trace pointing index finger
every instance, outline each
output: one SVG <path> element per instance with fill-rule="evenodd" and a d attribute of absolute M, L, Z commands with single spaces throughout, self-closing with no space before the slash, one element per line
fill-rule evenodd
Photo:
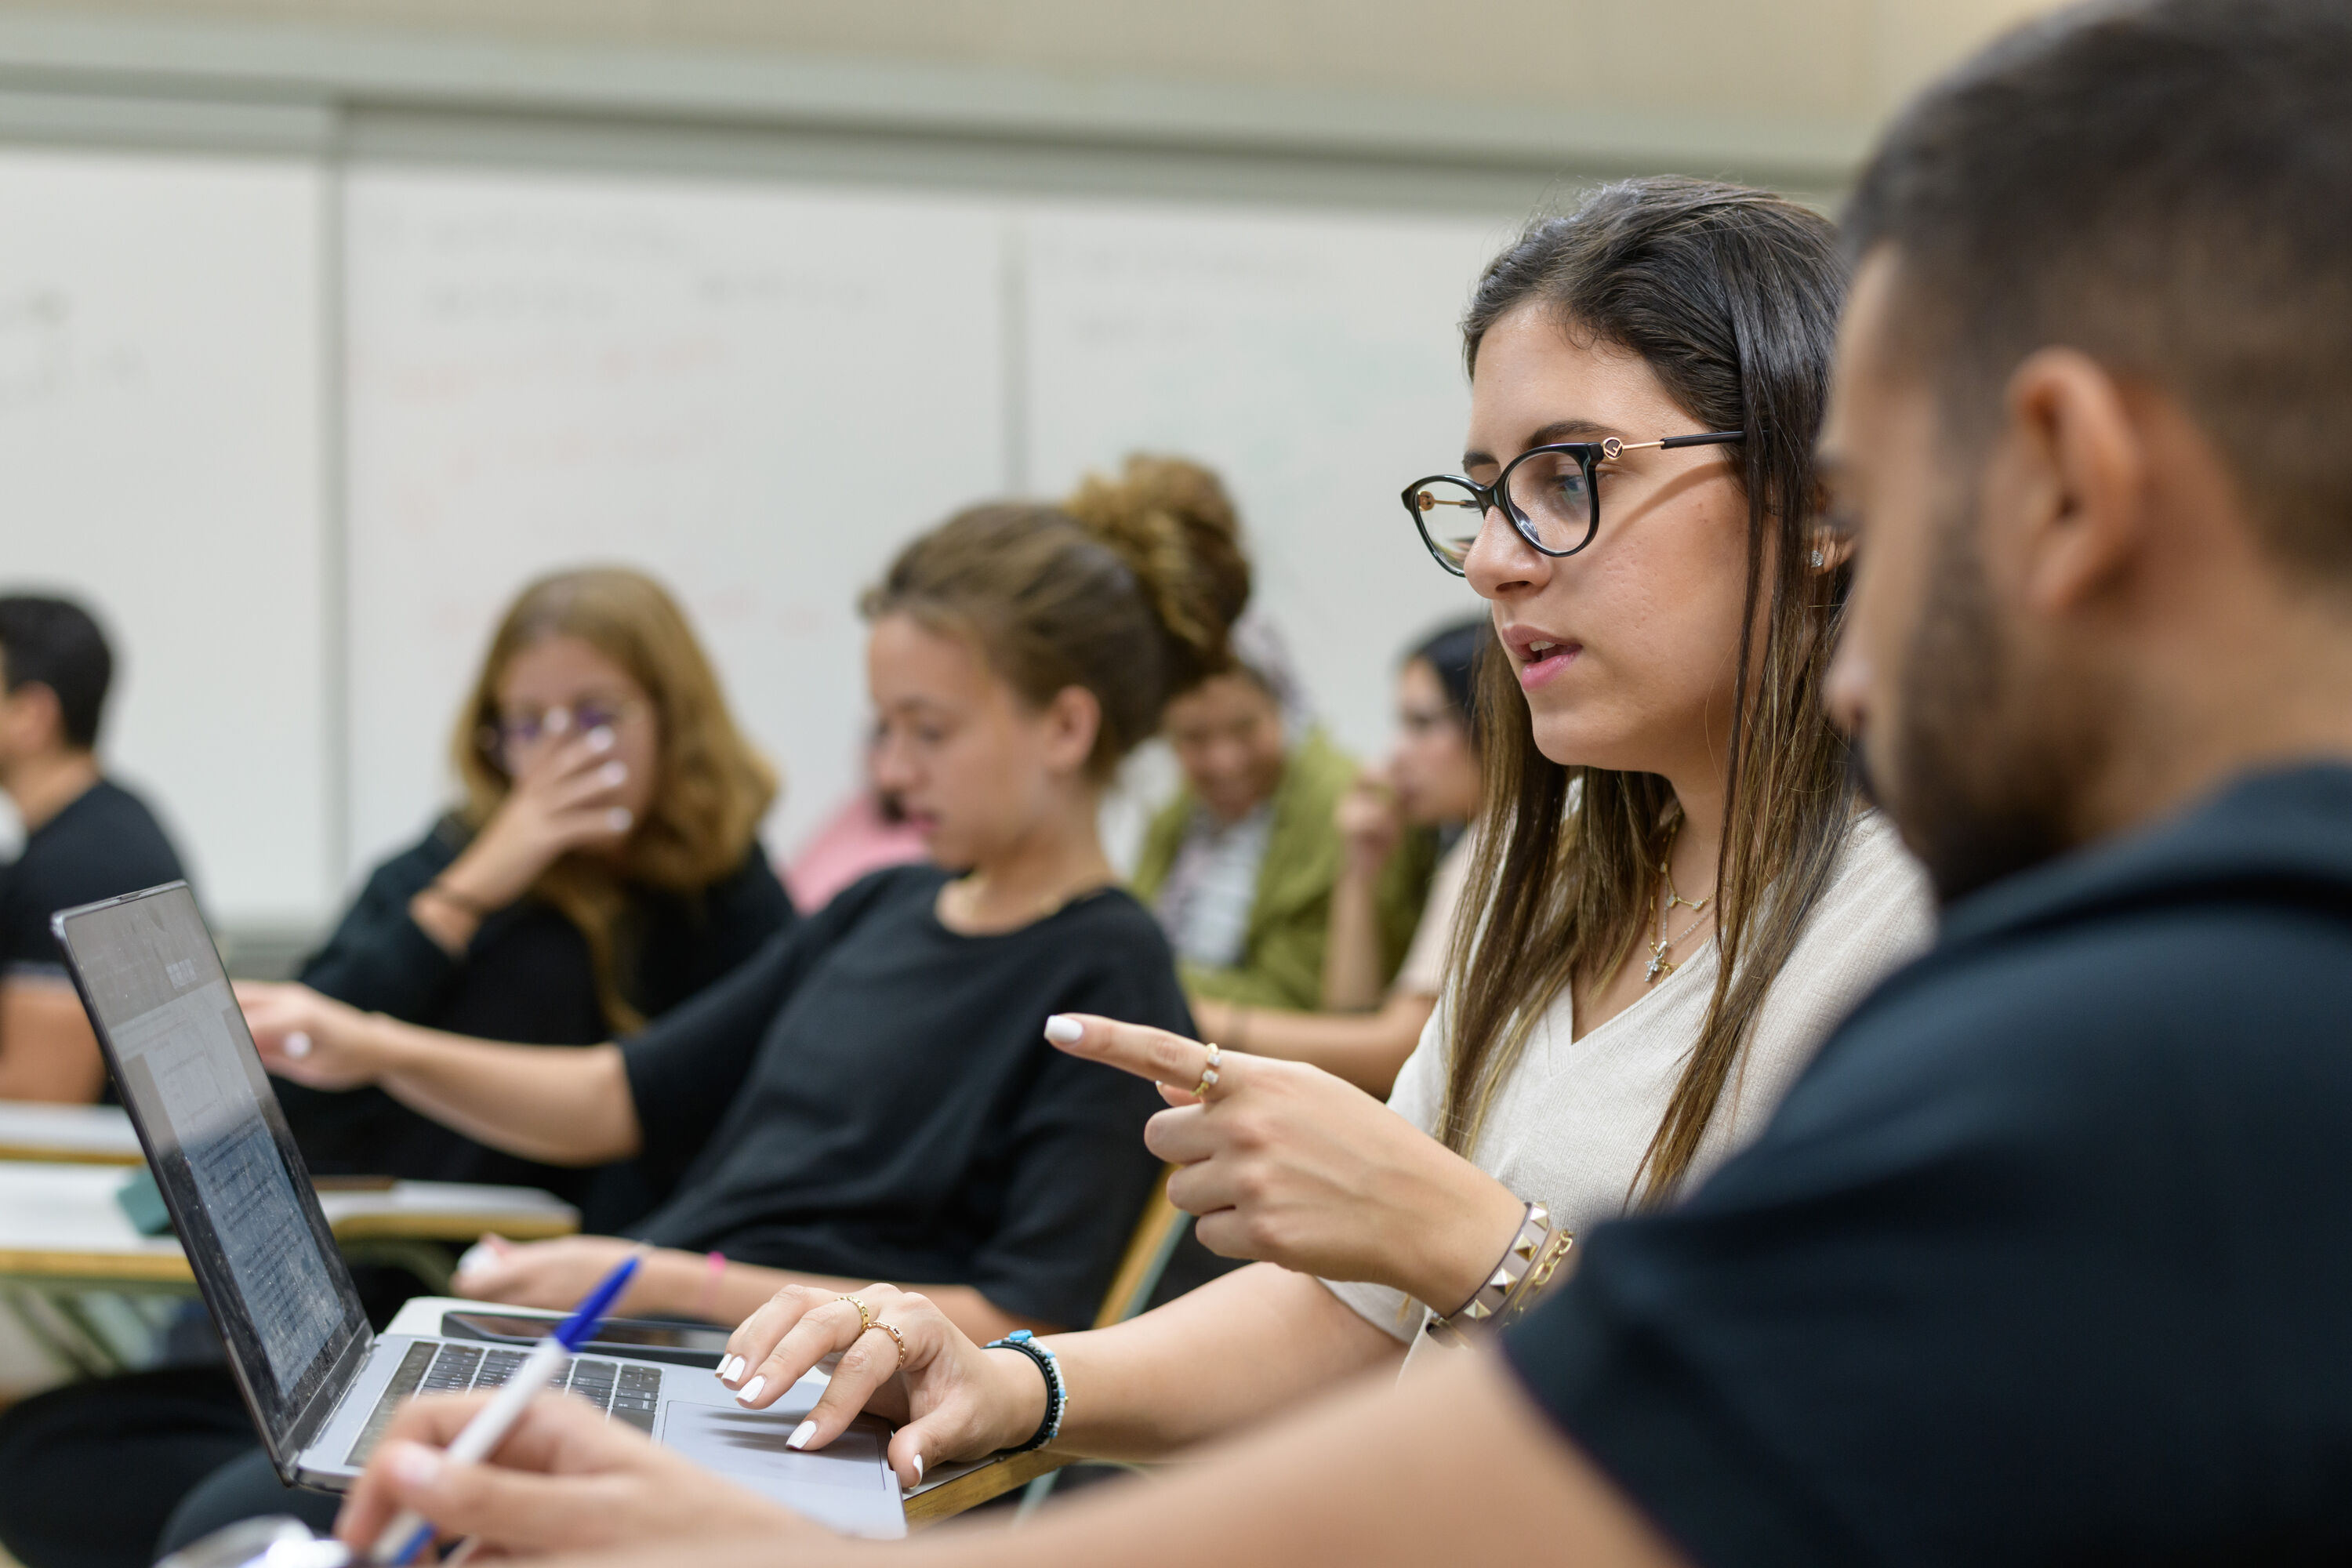
<path fill-rule="evenodd" d="M 1047 1019 L 1045 1037 L 1068 1054 L 1101 1062 L 1184 1093 L 1187 1103 L 1211 1064 L 1210 1048 L 1199 1042 L 1160 1029 L 1090 1015 L 1062 1014 Z M 1220 1051 L 1216 1063 L 1221 1079 L 1229 1079 L 1234 1064 L 1242 1059 L 1236 1053 Z"/>

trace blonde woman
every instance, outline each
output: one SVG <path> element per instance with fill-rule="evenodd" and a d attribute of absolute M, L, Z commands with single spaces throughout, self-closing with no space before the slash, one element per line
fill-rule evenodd
<path fill-rule="evenodd" d="M 756 835 L 777 788 L 773 769 L 746 742 L 728 710 L 718 679 L 682 612 L 657 582 L 634 570 L 606 567 L 557 573 L 526 586 L 504 616 L 459 713 L 451 750 L 463 799 L 412 847 L 379 866 L 325 946 L 300 971 L 304 984 L 364 1011 L 454 1033 L 544 1046 L 584 1046 L 638 1027 L 719 980 L 793 921 L 793 910 Z M 591 1228 L 612 1229 L 650 1205 L 650 1194 L 622 1175 L 562 1168 L 493 1149 L 415 1112 L 373 1088 L 330 1095 L 280 1080 L 278 1092 L 312 1171 L 544 1186 L 583 1204 Z"/>

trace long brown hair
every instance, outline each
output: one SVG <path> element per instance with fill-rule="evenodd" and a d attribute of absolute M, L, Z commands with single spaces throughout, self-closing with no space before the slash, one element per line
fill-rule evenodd
<path fill-rule="evenodd" d="M 1534 301 L 1574 341 L 1636 353 L 1701 429 L 1746 431 L 1738 452 L 1748 506 L 1747 580 L 1717 893 L 1719 963 L 1709 1012 L 1634 1180 L 1651 1203 L 1671 1195 L 1687 1173 L 1766 998 L 1829 878 L 1855 803 L 1843 742 L 1826 719 L 1821 698 L 1847 572 L 1809 563 L 1817 484 L 1812 456 L 1845 276 L 1832 226 L 1817 215 L 1766 193 L 1713 183 L 1653 178 L 1603 187 L 1570 216 L 1538 221 L 1485 270 L 1465 320 L 1465 358 L 1473 372 L 1483 335 L 1512 310 Z M 1536 748 L 1527 702 L 1504 659 L 1485 658 L 1478 681 L 1486 777 L 1486 823 L 1469 885 L 1492 890 L 1483 910 L 1465 900 L 1454 952 L 1455 1006 L 1441 1132 L 1449 1146 L 1466 1154 L 1538 1017 L 1569 987 L 1615 973 L 1646 927 L 1680 808 L 1664 777 L 1554 763 Z"/>
<path fill-rule="evenodd" d="M 777 774 L 737 729 L 715 674 L 680 609 L 656 581 L 626 567 L 595 567 L 551 574 L 529 584 L 509 607 L 491 643 L 456 728 L 452 752 L 465 797 L 457 815 L 467 826 L 478 832 L 504 802 L 512 785 L 495 748 L 484 742 L 499 723 L 498 688 L 509 663 L 524 650 L 552 637 L 578 637 L 627 673 L 649 698 L 657 733 L 658 768 L 646 816 L 614 858 L 567 853 L 541 873 L 530 892 L 562 913 L 581 932 L 589 949 L 600 1007 L 611 1027 L 624 1032 L 646 1022 L 626 996 L 633 954 L 627 884 L 693 896 L 740 867 L 779 787 Z"/>
<path fill-rule="evenodd" d="M 936 630 L 972 639 L 995 672 L 1031 703 L 1043 706 L 1066 688 L 1082 687 L 1095 695 L 1102 718 L 1087 771 L 1097 783 L 1108 779 L 1129 752 L 1156 732 L 1168 700 L 1229 666 L 1228 633 L 1250 595 L 1251 575 L 1234 509 L 1213 472 L 1181 459 L 1137 456 L 1116 480 L 1089 479 L 1066 509 L 1031 503 L 995 503 L 968 510 L 908 544 L 862 602 L 866 617 L 907 614 Z"/>

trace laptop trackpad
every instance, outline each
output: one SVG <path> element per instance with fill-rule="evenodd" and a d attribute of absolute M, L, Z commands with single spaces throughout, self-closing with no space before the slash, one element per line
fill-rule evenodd
<path fill-rule="evenodd" d="M 799 1453 L 785 1445 L 800 1416 L 673 1402 L 667 1406 L 661 1439 L 665 1447 L 836 1530 L 870 1537 L 896 1538 L 904 1535 L 904 1516 L 897 1478 L 885 1462 L 887 1427 L 863 1416 L 823 1450 Z"/>

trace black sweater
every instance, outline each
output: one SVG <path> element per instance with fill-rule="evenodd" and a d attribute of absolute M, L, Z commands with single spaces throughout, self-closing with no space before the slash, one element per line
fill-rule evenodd
<path fill-rule="evenodd" d="M 933 912 L 946 873 L 927 865 L 881 870 L 851 887 L 714 988 L 623 1044 L 647 1170 L 677 1177 L 668 1201 L 629 1230 L 655 1242 L 785 1268 L 921 1284 L 970 1284 L 1004 1310 L 1062 1325 L 1090 1322 L 1160 1165 L 1142 1142 L 1143 1124 L 1162 1104 L 1150 1082 L 1057 1051 L 1041 1037 L 1044 1020 L 1055 1012 L 1089 1011 L 1189 1034 L 1192 1023 L 1166 942 L 1152 917 L 1126 892 L 1107 889 L 1018 931 L 974 937 L 947 930 Z"/>
<path fill-rule="evenodd" d="M 486 919 L 461 959 L 446 954 L 408 915 L 409 901 L 460 854 L 471 837 L 455 819 L 445 819 L 416 845 L 380 866 L 325 946 L 306 962 L 299 978 L 317 990 L 363 1009 L 452 1033 L 521 1044 L 572 1046 L 600 1043 L 614 1034 L 599 1008 L 586 939 L 552 907 L 527 899 Z M 485 1147 L 402 1106 L 376 1089 L 329 1094 L 280 1081 L 277 1091 L 310 1168 L 319 1174 L 386 1174 L 408 1178 L 511 1184 L 543 1187 L 583 1205 L 590 1229 L 614 1229 L 654 1198 L 632 1173 L 597 1173 L 545 1165 Z M 623 994 L 649 1018 L 660 1016 L 726 974 L 795 919 L 789 899 L 755 841 L 736 870 L 694 897 L 646 889 L 633 889 Z"/>

